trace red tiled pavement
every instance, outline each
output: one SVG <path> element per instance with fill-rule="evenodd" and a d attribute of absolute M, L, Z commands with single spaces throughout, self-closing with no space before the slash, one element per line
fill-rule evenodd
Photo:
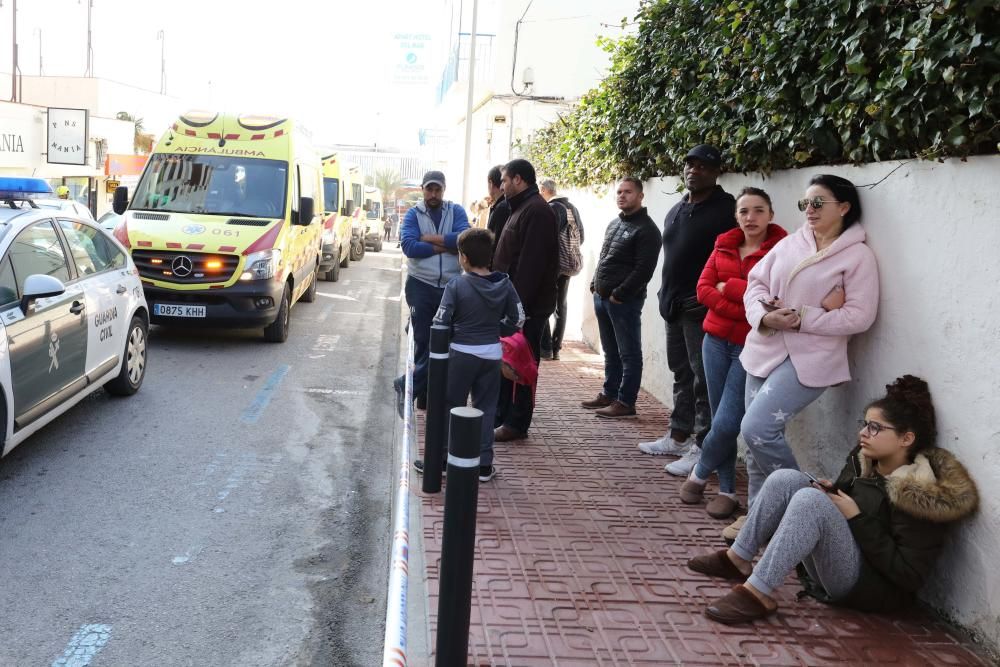
<path fill-rule="evenodd" d="M 809 599 L 796 601 L 797 585 L 792 576 L 778 592 L 779 614 L 750 626 L 728 627 L 709 620 L 702 613 L 705 603 L 727 591 L 726 584 L 688 571 L 684 565 L 691 556 L 723 546 L 719 534 L 727 522 L 710 519 L 701 506 L 684 506 L 676 496 L 681 482 L 661 470 L 669 458 L 644 456 L 634 444 L 663 434 L 668 415 L 666 408 L 645 392 L 638 398 L 638 419 L 603 421 L 577 405 L 598 392 L 603 378 L 601 358 L 572 346 L 559 362 L 544 362 L 530 440 L 496 444 L 497 478 L 480 487 L 469 664 L 522 666 L 701 665 L 983 665 L 974 647 L 943 624 L 917 614 L 903 618 L 861 614 L 828 606 Z M 444 495 L 426 496 L 417 491 L 425 554 L 430 632 L 434 634 Z"/>

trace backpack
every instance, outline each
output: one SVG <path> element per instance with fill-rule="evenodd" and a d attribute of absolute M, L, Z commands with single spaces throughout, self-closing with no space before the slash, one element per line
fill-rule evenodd
<path fill-rule="evenodd" d="M 582 255 L 580 249 L 580 234 L 573 210 L 570 206 L 564 206 L 567 218 L 567 223 L 559 233 L 559 269 L 560 275 L 575 276 L 581 272 L 583 264 Z"/>

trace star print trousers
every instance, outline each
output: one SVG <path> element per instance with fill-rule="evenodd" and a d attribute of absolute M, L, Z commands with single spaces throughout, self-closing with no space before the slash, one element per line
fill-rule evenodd
<path fill-rule="evenodd" d="M 860 576 L 862 557 L 847 520 L 824 492 L 810 486 L 808 478 L 800 472 L 792 470 L 779 470 L 768 477 L 762 488 L 758 501 L 751 510 L 731 549 L 742 558 L 752 562 L 763 544 L 770 541 L 747 582 L 766 595 L 771 595 L 785 580 L 788 575 L 801 561 L 812 580 L 820 584 L 832 599 L 840 599 L 851 591 Z"/>
<path fill-rule="evenodd" d="M 746 412 L 741 423 L 741 433 L 747 445 L 746 465 L 748 474 L 748 506 L 752 507 L 757 495 L 769 474 L 777 470 L 788 468 L 798 470 L 798 464 L 785 436 L 787 422 L 822 395 L 826 388 L 807 387 L 800 383 L 789 357 L 770 373 L 768 377 L 762 378 L 747 374 L 745 395 Z"/>

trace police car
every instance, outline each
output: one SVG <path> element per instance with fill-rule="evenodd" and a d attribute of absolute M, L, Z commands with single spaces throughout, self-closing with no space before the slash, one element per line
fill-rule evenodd
<path fill-rule="evenodd" d="M 42 179 L 0 177 L 0 384 L 0 457 L 102 385 L 114 395 L 132 395 L 140 388 L 146 371 L 148 312 L 136 266 L 118 242 L 94 224 L 64 211 L 40 208 L 32 199 L 51 196 L 51 187 Z"/>

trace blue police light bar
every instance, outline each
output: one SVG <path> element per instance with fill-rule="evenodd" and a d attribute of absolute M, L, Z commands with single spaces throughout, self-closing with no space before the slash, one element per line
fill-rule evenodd
<path fill-rule="evenodd" d="M 46 180 L 40 178 L 20 177 L 4 177 L 0 176 L 0 200 L 21 200 L 38 198 L 42 196 L 51 196 L 53 192 L 52 188 Z"/>

